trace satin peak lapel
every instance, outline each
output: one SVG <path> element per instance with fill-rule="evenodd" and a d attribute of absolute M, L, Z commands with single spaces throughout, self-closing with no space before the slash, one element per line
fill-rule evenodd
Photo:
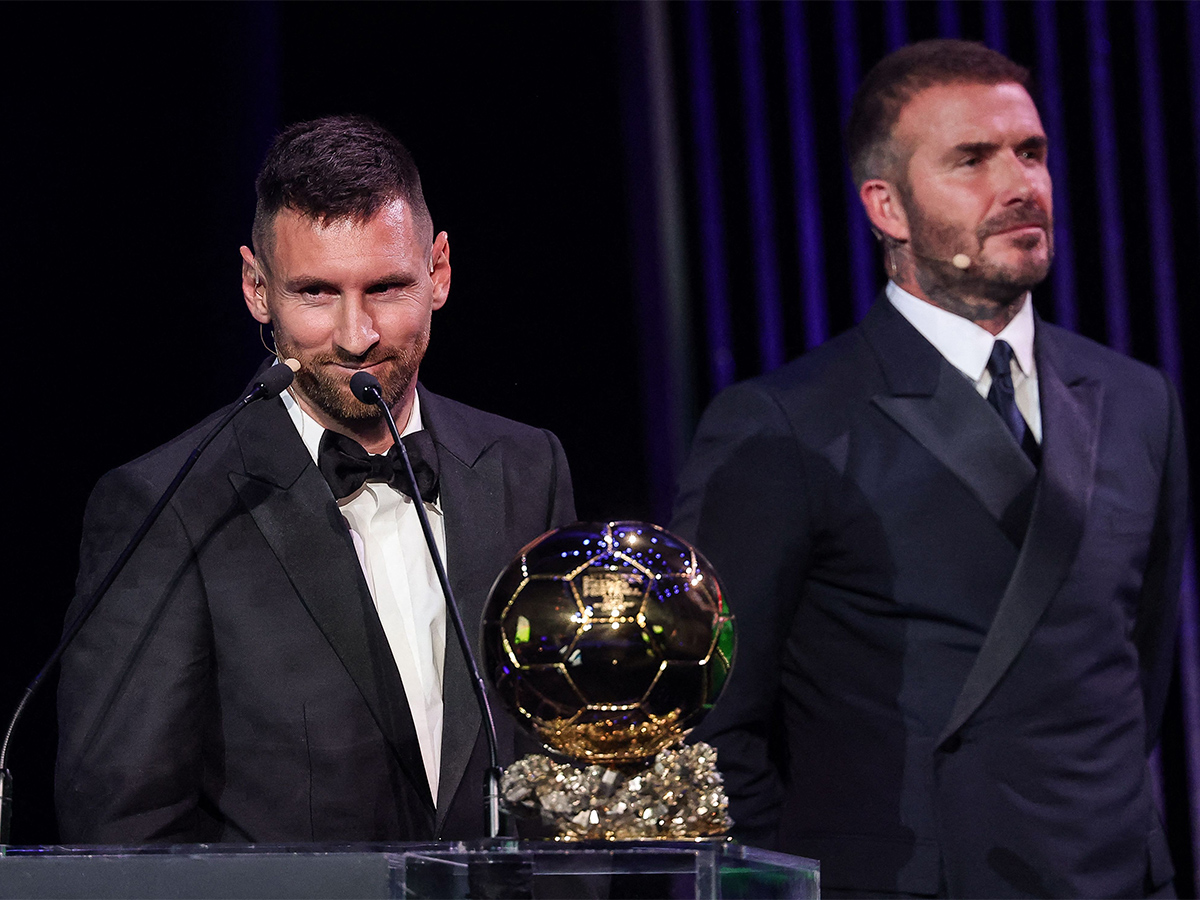
<path fill-rule="evenodd" d="M 1065 579 L 1075 559 L 1093 489 L 1103 393 L 1102 383 L 1081 377 L 1060 378 L 1052 350 L 1046 351 L 1053 338 L 1039 334 L 1037 366 L 1044 427 L 1041 475 L 1035 498 L 1028 533 L 992 624 L 947 723 L 937 741 L 939 746 L 965 723 L 996 686 L 1028 640 L 1037 623 Z"/>
<path fill-rule="evenodd" d="M 403 685 L 360 568 L 349 531 L 324 480 L 310 458 L 280 403 L 276 409 L 262 409 L 263 414 L 249 419 L 249 410 L 239 423 L 239 437 L 245 450 L 246 474 L 230 473 L 230 480 L 287 575 L 299 597 L 345 667 L 415 788 L 431 807 L 433 802 Z"/>
<path fill-rule="evenodd" d="M 872 397 L 877 407 L 933 455 L 964 484 L 998 523 L 1004 521 L 1038 473 L 1000 418 L 969 381 L 905 320 L 891 324 L 889 330 L 898 333 L 886 338 L 894 348 L 892 354 L 881 348 L 880 358 L 893 394 Z"/>
<path fill-rule="evenodd" d="M 456 414 L 457 410 L 422 391 L 422 414 L 435 441 L 438 455 L 441 506 L 445 520 L 447 572 L 474 653 L 479 655 L 478 637 L 485 599 L 498 571 L 491 571 L 492 562 L 484 550 L 497 544 L 497 535 L 503 533 L 503 481 L 500 459 L 487 451 L 492 439 L 479 433 Z M 448 621 L 443 676 L 443 733 L 435 834 L 439 833 L 465 774 L 480 733 L 482 721 L 469 670 L 452 623 Z M 483 783 L 465 787 L 482 795 Z"/>

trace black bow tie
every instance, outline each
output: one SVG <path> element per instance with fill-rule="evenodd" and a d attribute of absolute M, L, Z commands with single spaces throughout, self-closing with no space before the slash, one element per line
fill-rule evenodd
<path fill-rule="evenodd" d="M 356 440 L 327 429 L 321 439 L 318 452 L 318 468 L 338 500 L 356 493 L 366 481 L 383 481 L 411 497 L 412 493 L 398 450 L 394 445 L 385 455 L 370 455 Z M 438 494 L 437 458 L 432 438 L 426 429 L 402 437 L 422 499 L 427 502 L 435 500 Z"/>

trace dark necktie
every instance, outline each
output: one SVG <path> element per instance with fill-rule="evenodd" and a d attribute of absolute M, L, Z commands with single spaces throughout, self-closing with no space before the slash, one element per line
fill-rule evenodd
<path fill-rule="evenodd" d="M 318 467 L 338 500 L 353 494 L 367 481 L 385 482 L 411 497 L 412 493 L 398 449 L 394 446 L 384 455 L 371 455 L 355 440 L 327 429 L 321 439 L 318 452 Z M 437 498 L 438 491 L 437 457 L 432 439 L 426 429 L 402 437 L 423 501 L 430 502 Z"/>
<path fill-rule="evenodd" d="M 988 393 L 987 400 L 999 414 L 1013 435 L 1017 442 L 1036 466 L 1040 458 L 1040 449 L 1016 403 L 1011 371 L 1012 348 L 1006 341 L 996 340 L 993 345 L 987 367 L 992 377 L 992 383 Z"/>

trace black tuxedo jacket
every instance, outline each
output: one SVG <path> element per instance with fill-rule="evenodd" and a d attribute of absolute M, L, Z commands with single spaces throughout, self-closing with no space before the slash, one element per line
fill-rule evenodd
<path fill-rule="evenodd" d="M 1037 323 L 1035 348 L 1044 430 L 1042 465 L 1036 470 L 986 400 L 883 298 L 859 326 L 782 369 L 722 393 L 706 412 L 682 479 L 673 529 L 693 540 L 715 566 L 737 619 L 740 652 L 724 696 L 695 735 L 717 745 L 738 834 L 746 841 L 820 859 L 824 887 L 955 896 L 1138 896 L 1172 877 L 1147 773 L 1147 753 L 1155 742 L 1171 667 L 1185 526 L 1186 480 L 1182 425 L 1175 394 L 1161 373 L 1042 321 Z"/>
<path fill-rule="evenodd" d="M 97 843 L 233 841 L 398 841 L 483 836 L 482 787 L 487 748 L 464 659 L 449 628 L 444 663 L 444 733 L 438 798 L 432 798 L 401 680 L 364 579 L 345 521 L 279 399 L 251 405 L 214 441 L 64 657 L 59 694 L 60 740 L 55 797 L 63 841 Z M 437 448 L 448 574 L 469 630 L 476 631 L 491 582 L 523 545 L 547 530 L 575 520 L 570 477 L 560 444 L 554 435 L 469 408 L 421 390 L 422 416 Z M 88 594 L 215 418 L 101 480 L 87 506 L 76 605 Z M 501 757 L 515 752 L 510 718 L 499 712 Z"/>

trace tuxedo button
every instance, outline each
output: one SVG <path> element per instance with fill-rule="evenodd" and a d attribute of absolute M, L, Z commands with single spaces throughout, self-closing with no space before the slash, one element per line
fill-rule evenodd
<path fill-rule="evenodd" d="M 947 738 L 942 744 L 940 749 L 944 752 L 949 753 L 956 753 L 962 744 L 962 738 L 956 733 Z"/>

